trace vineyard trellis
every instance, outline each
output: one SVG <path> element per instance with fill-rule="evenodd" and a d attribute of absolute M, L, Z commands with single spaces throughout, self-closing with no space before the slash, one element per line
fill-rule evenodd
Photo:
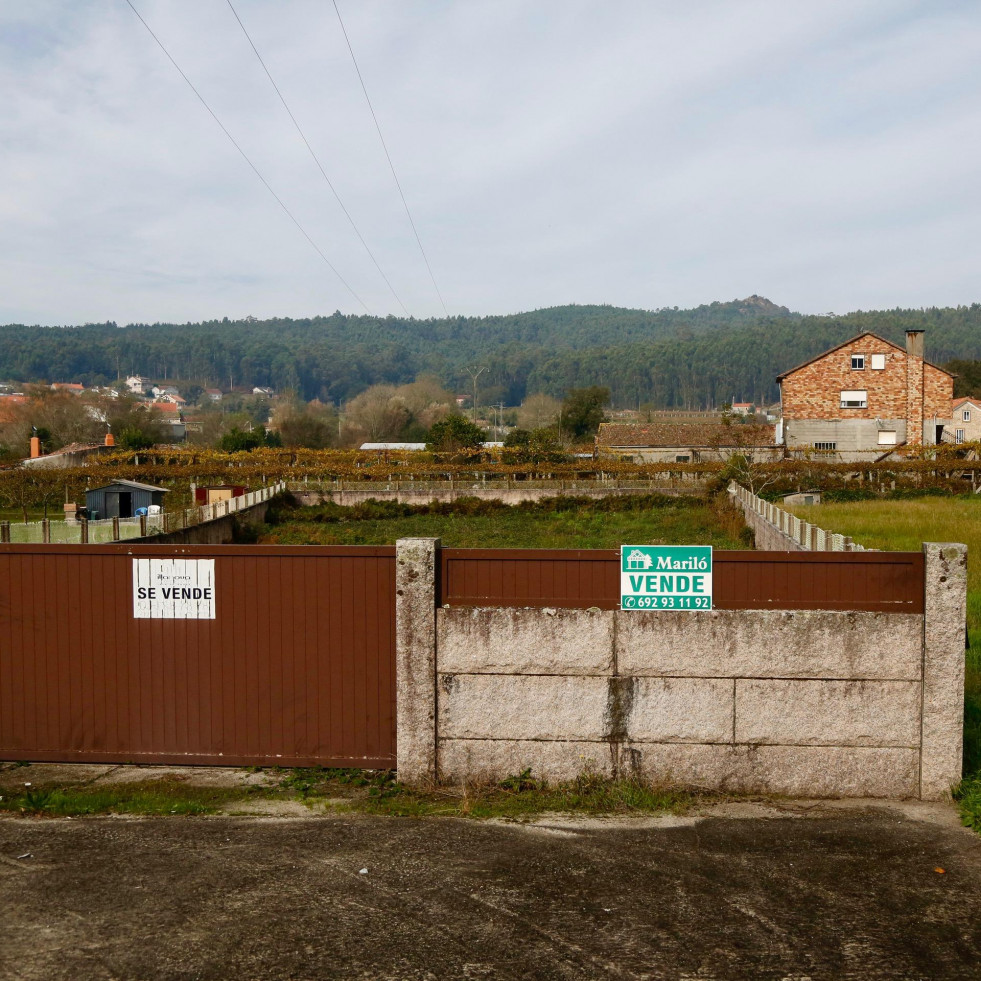
<path fill-rule="evenodd" d="M 598 482 L 629 479 L 670 486 L 697 482 L 724 487 L 727 464 L 720 462 L 674 463 L 642 463 L 620 458 L 579 458 L 522 462 L 501 454 L 472 454 L 389 453 L 383 457 L 359 451 L 265 449 L 235 453 L 189 448 L 107 454 L 85 466 L 49 470 L 16 466 L 0 469 L 0 507 L 25 512 L 43 508 L 60 511 L 61 501 L 80 499 L 86 489 L 124 478 L 180 489 L 169 502 L 173 508 L 184 506 L 189 484 L 232 483 L 255 487 L 274 482 L 331 482 L 458 481 L 589 480 Z M 784 491 L 848 485 L 857 482 L 880 490 L 895 486 L 970 485 L 971 491 L 981 486 L 981 461 L 970 461 L 941 449 L 930 454 L 877 462 L 847 463 L 795 458 L 753 465 L 774 477 L 768 491 L 776 494 Z"/>

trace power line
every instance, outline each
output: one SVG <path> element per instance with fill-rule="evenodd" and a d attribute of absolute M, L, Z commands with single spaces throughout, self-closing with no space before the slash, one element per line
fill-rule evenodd
<path fill-rule="evenodd" d="M 305 135 L 263 59 L 257 49 L 253 40 L 230 0 L 225 0 L 246 37 L 266 75 L 293 124 L 344 214 L 374 265 L 405 314 L 409 317 L 409 312 L 385 274 L 344 204 L 311 145 Z"/>
<path fill-rule="evenodd" d="M 131 0 L 126 0 L 126 2 L 171 63 L 229 140 L 289 218 L 343 285 L 370 315 L 370 310 L 361 298 L 341 275 L 310 235 L 288 208 L 225 126 L 141 15 Z"/>
<path fill-rule="evenodd" d="M 347 45 L 373 120 L 392 173 L 408 219 L 420 251 L 445 315 L 449 316 L 446 306 L 427 257 L 403 192 L 376 115 L 369 96 L 338 7 L 337 0 L 333 0 L 333 5 Z"/>

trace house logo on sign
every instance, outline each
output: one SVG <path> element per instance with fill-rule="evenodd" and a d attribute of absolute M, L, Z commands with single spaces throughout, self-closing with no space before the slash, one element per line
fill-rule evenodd
<path fill-rule="evenodd" d="M 654 564 L 652 556 L 648 552 L 635 548 L 629 552 L 624 563 L 628 569 L 632 571 L 645 570 L 652 568 Z"/>
<path fill-rule="evenodd" d="M 215 582 L 214 559 L 133 559 L 133 618 L 170 619 L 215 619 Z"/>

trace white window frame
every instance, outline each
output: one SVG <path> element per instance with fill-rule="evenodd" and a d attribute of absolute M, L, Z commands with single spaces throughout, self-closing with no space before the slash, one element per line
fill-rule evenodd
<path fill-rule="evenodd" d="M 896 430 L 880 430 L 878 433 L 878 445 L 883 446 L 893 446 L 897 445 L 897 441 L 898 435 Z M 887 438 L 883 437 L 891 437 L 891 439 Z"/>
<path fill-rule="evenodd" d="M 971 418 L 971 411 L 968 409 L 964 409 L 962 413 L 962 420 L 965 422 L 970 422 Z"/>
<path fill-rule="evenodd" d="M 851 354 L 851 370 L 865 370 L 866 364 L 866 354 Z"/>
<path fill-rule="evenodd" d="M 885 368 L 886 355 L 882 353 L 873 353 L 871 356 L 871 362 L 870 366 L 872 370 L 884 370 Z"/>
<path fill-rule="evenodd" d="M 840 408 L 863 409 L 868 407 L 867 390 L 842 390 L 840 393 Z"/>
<path fill-rule="evenodd" d="M 965 429 L 955 429 L 955 443 L 963 443 L 965 440 Z"/>

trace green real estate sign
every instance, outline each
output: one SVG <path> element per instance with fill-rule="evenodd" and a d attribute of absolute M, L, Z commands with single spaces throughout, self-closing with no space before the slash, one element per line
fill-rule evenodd
<path fill-rule="evenodd" d="M 621 546 L 621 610 L 712 610 L 712 546 L 628 546 Z"/>

